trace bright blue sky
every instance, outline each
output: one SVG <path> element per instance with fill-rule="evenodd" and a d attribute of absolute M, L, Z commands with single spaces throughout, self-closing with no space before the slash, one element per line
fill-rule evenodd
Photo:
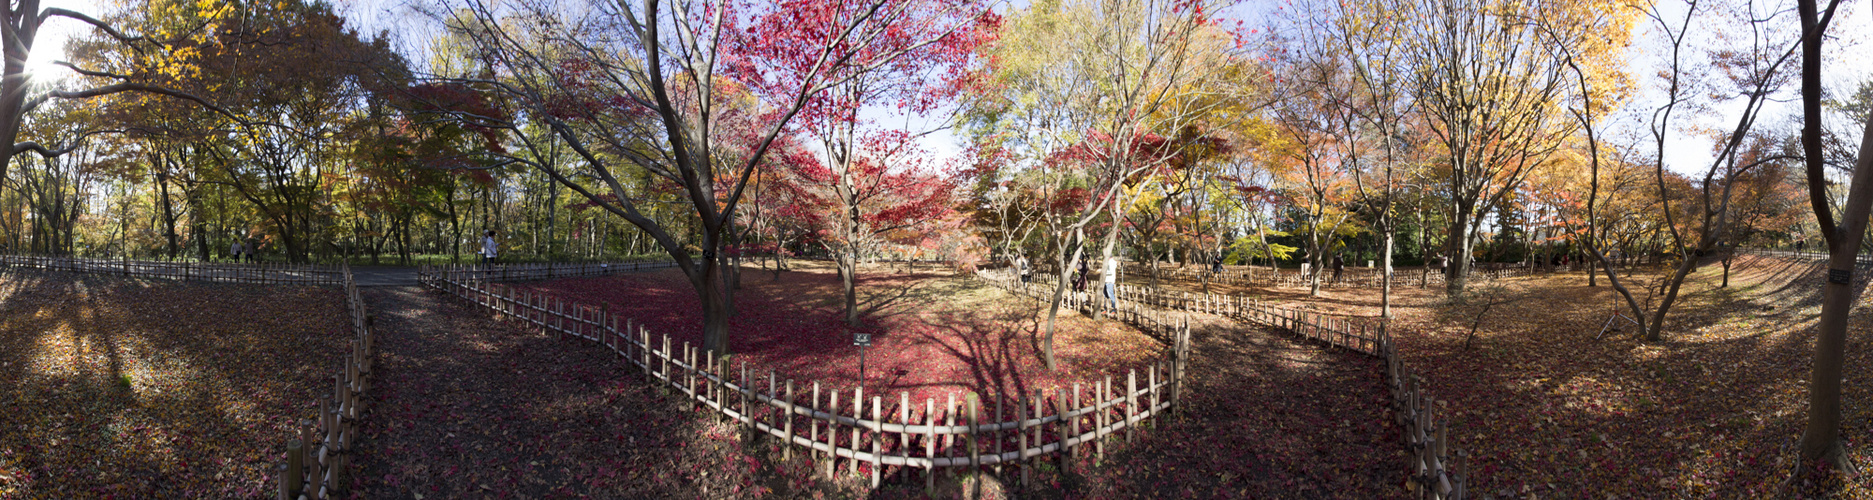
<path fill-rule="evenodd" d="M 1836 38 L 1829 42 L 1830 61 L 1825 78 L 1831 88 L 1848 90 L 1873 75 L 1873 51 L 1868 48 L 1873 36 L 1873 19 L 1865 2 L 1846 2 L 1830 33 Z M 373 32 L 388 26 L 406 53 L 423 52 L 434 28 L 427 17 L 410 11 L 405 0 L 337 0 L 338 10 L 353 20 L 362 31 Z M 1648 23 L 1641 23 L 1636 39 L 1641 41 L 1635 54 L 1632 71 L 1646 88 L 1629 111 L 1633 113 L 1621 127 L 1643 132 L 1643 119 L 1657 95 L 1656 78 L 1649 77 L 1658 69 L 1656 56 L 1646 52 L 1659 49 Z M 55 18 L 42 30 L 29 65 L 48 75 L 69 74 L 67 70 L 49 65 L 50 60 L 62 58 L 63 40 L 88 27 L 75 21 Z M 1682 132 L 1668 143 L 1667 166 L 1679 172 L 1695 172 L 1707 166 L 1710 156 L 1708 140 L 1687 138 Z M 1226 10 L 1226 15 L 1252 26 L 1271 25 L 1269 18 L 1285 1 L 1246 1 Z M 1736 121 L 1738 104 L 1716 104 L 1710 111 L 1693 114 L 1681 121 L 1684 125 L 1727 129 Z M 1786 127 L 1787 119 L 1800 109 L 1791 88 L 1779 98 L 1789 102 L 1771 105 L 1762 127 Z M 924 137 L 925 148 L 940 157 L 954 156 L 961 148 L 953 134 L 940 130 Z M 892 116 L 880 110 L 868 113 L 869 117 L 882 122 L 905 124 L 908 128 L 927 130 L 939 126 L 941 117 L 914 117 Z M 85 0 L 44 0 L 43 5 L 62 7 L 94 15 L 102 14 L 100 4 Z M 1707 25 L 1696 28 L 1698 33 L 1715 33 L 1723 27 Z M 1011 3 L 1015 7 L 1025 6 L 1025 0 Z M 1788 22 L 1794 22 L 1793 14 L 1788 14 Z"/>

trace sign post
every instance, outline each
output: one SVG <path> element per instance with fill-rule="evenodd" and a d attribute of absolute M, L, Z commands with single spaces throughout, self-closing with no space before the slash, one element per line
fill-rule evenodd
<path fill-rule="evenodd" d="M 860 387 L 862 391 L 865 381 L 865 347 L 871 346 L 871 335 L 867 333 L 862 333 L 854 332 L 854 345 L 859 347 L 860 359 Z"/>

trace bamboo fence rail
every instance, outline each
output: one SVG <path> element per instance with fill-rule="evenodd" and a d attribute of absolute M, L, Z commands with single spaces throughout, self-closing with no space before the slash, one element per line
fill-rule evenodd
<path fill-rule="evenodd" d="M 0 255 L 0 268 L 15 269 L 32 269 L 59 272 L 133 276 L 191 281 L 312 285 L 340 285 L 345 281 L 340 266 L 299 265 L 295 264 L 241 264 L 81 258 L 60 256 L 21 255 Z"/>
<path fill-rule="evenodd" d="M 1213 273 L 1206 267 L 1191 266 L 1160 270 L 1159 278 L 1201 280 L 1207 276 L 1211 284 L 1228 285 L 1267 285 L 1283 287 L 1311 287 L 1311 274 L 1297 271 L 1283 271 L 1226 269 L 1223 273 Z M 1376 269 L 1360 268 L 1345 270 L 1338 279 L 1333 278 L 1330 270 L 1323 272 L 1320 279 L 1322 288 L 1347 287 L 1382 287 L 1384 276 Z M 1581 266 L 1565 266 L 1539 266 L 1535 268 L 1516 267 L 1485 270 L 1473 270 L 1471 276 L 1474 283 L 1499 279 L 1557 272 L 1573 272 Z M 1446 282 L 1441 271 L 1427 273 L 1408 271 L 1392 273 L 1393 287 L 1443 286 Z M 1146 274 L 1129 270 L 1127 274 L 1135 281 Z"/>
<path fill-rule="evenodd" d="M 346 486 L 345 473 L 350 461 L 350 454 L 358 438 L 357 420 L 362 416 L 362 393 L 368 390 L 374 357 L 374 320 L 368 313 L 348 265 L 340 265 L 353 334 L 350 350 L 334 379 L 333 394 L 318 399 L 317 421 L 308 420 L 300 422 L 301 436 L 286 443 L 286 462 L 274 468 L 278 478 L 278 499 L 283 500 L 340 498 Z"/>
<path fill-rule="evenodd" d="M 1024 483 L 1030 478 L 1031 467 L 1052 453 L 1064 469 L 1074 454 L 1089 445 L 1102 458 L 1106 442 L 1121 433 L 1131 441 L 1136 426 L 1175 407 L 1188 353 L 1188 322 L 1161 324 L 1158 329 L 1175 333 L 1170 356 L 1140 370 L 1129 370 L 1120 389 L 1112 378 L 1027 394 L 965 395 L 960 403 L 953 394 L 941 406 L 931 397 L 918 406 L 902 391 L 894 404 L 875 394 L 867 401 L 862 387 L 846 390 L 782 378 L 774 372 L 750 373 L 745 362 L 734 368 L 687 342 L 674 343 L 668 334 L 653 335 L 643 324 L 608 313 L 607 309 L 492 283 L 457 280 L 439 273 L 425 272 L 418 275 L 422 284 L 563 337 L 575 337 L 604 345 L 656 383 L 721 416 L 792 445 L 783 449 L 789 456 L 797 449 L 823 459 L 828 475 L 841 467 L 855 474 L 864 463 L 874 487 L 880 483 L 884 466 L 923 469 L 927 488 L 933 487 L 935 469 L 1019 466 Z"/>
<path fill-rule="evenodd" d="M 1744 254 L 1753 254 L 1767 256 L 1785 257 L 1825 261 L 1831 259 L 1831 254 L 1825 251 L 1801 251 L 1758 248 L 1736 248 L 1737 253 Z M 1856 266 L 1873 266 L 1873 253 L 1868 253 L 1864 251 L 1856 256 Z"/>
<path fill-rule="evenodd" d="M 528 264 L 419 266 L 419 274 L 439 275 L 450 281 L 493 282 L 520 281 L 561 278 L 598 276 L 652 269 L 676 267 L 675 261 L 630 261 L 626 262 L 585 263 L 556 263 Z"/>
<path fill-rule="evenodd" d="M 1441 418 L 1422 377 L 1414 373 L 1397 354 L 1385 323 L 1371 323 L 1282 308 L 1246 296 L 1165 291 L 1161 289 L 1123 285 L 1114 288 L 1120 317 L 1164 315 L 1159 309 L 1211 314 L 1259 323 L 1332 348 L 1349 350 L 1384 360 L 1386 378 L 1395 418 L 1403 430 L 1408 457 L 1407 468 L 1415 495 L 1430 500 L 1466 500 L 1469 477 L 1466 453 L 1450 447 L 1447 419 Z M 1059 277 L 1037 273 L 1033 283 L 1021 283 L 1011 271 L 978 271 L 981 280 L 1037 300 L 1049 300 Z M 1069 291 L 1062 295 L 1062 306 L 1084 311 L 1099 308 L 1112 312 L 1102 293 Z"/>

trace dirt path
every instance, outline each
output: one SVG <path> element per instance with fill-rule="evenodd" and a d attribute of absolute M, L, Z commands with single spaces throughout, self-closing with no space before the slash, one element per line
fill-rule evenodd
<path fill-rule="evenodd" d="M 1302 344 L 1274 332 L 1208 314 L 1192 314 L 1191 386 L 1180 418 L 1169 419 L 1166 426 L 1147 431 L 1136 445 L 1122 447 L 1088 482 L 1094 496 L 1234 498 L 1328 498 L 1371 499 L 1403 497 L 1402 442 L 1387 405 L 1379 361 L 1358 354 Z"/>
<path fill-rule="evenodd" d="M 354 488 L 361 498 L 553 498 L 587 496 L 606 498 L 719 498 L 760 490 L 748 474 L 758 462 L 739 455 L 732 431 L 721 431 L 681 405 L 662 399 L 608 350 L 583 341 L 561 340 L 519 328 L 515 322 L 497 322 L 464 302 L 414 287 L 368 288 L 363 296 L 378 318 L 381 355 L 368 416 L 362 421 L 363 436 Z"/>

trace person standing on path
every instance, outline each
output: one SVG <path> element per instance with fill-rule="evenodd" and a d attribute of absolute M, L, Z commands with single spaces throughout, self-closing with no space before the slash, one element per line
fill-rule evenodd
<path fill-rule="evenodd" d="M 1104 267 L 1102 274 L 1105 295 L 1112 310 L 1117 310 L 1116 295 L 1116 283 L 1118 268 L 1118 261 L 1116 256 L 1108 256 L 1105 260 Z"/>
<path fill-rule="evenodd" d="M 489 265 L 493 264 L 496 257 L 498 248 L 497 243 L 494 237 L 497 232 L 494 230 L 487 230 L 484 237 L 481 252 L 483 259 L 482 264 Z"/>
<path fill-rule="evenodd" d="M 228 255 L 231 261 L 238 263 L 240 262 L 245 249 L 242 240 L 236 239 L 232 244 Z"/>
<path fill-rule="evenodd" d="M 1018 255 L 1014 263 L 1017 271 L 1020 277 L 1020 281 L 1024 284 L 1030 283 L 1032 273 L 1030 264 L 1024 255 Z"/>
<path fill-rule="evenodd" d="M 1087 259 L 1080 259 L 1073 283 L 1073 290 L 1076 292 L 1085 292 L 1087 276 L 1089 273 Z"/>

